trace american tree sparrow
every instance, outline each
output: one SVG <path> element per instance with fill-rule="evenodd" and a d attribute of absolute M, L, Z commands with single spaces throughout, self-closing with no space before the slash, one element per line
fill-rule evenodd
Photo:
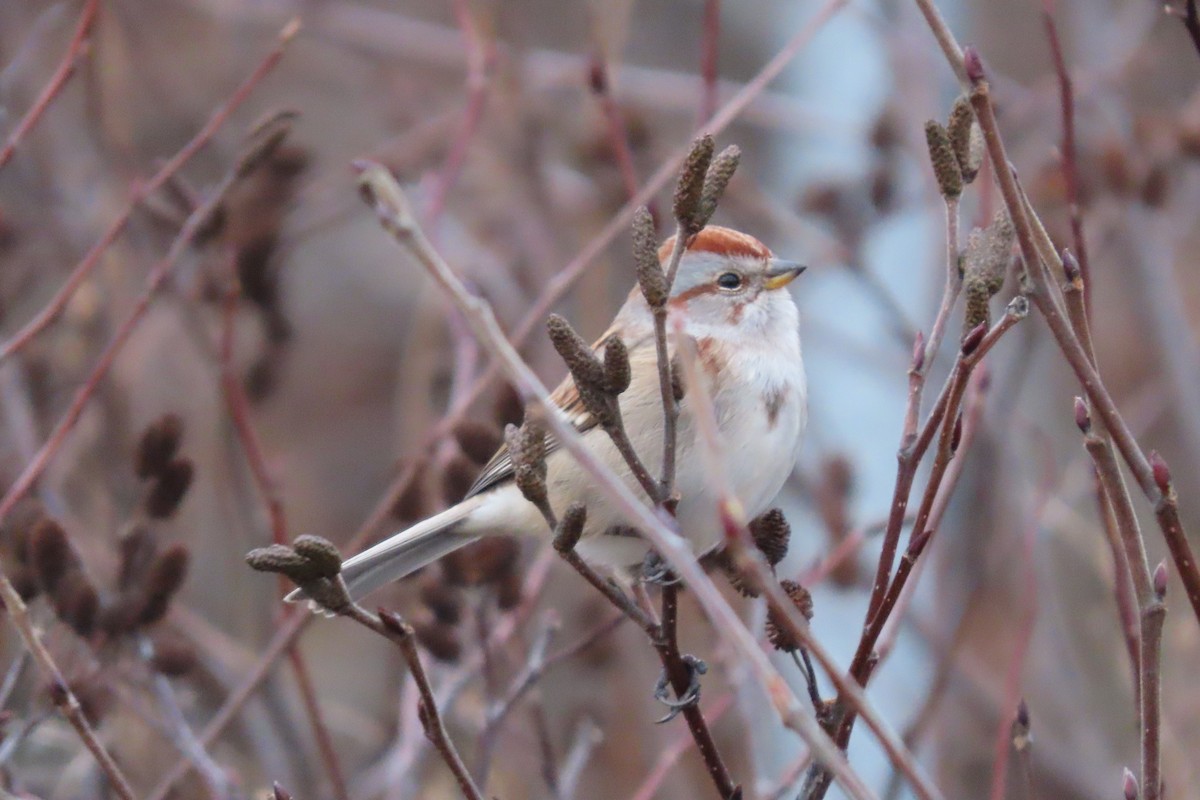
<path fill-rule="evenodd" d="M 806 416 L 806 390 L 795 303 L 785 288 L 805 267 L 779 260 L 756 238 L 728 228 L 708 226 L 690 240 L 680 261 L 668 304 L 669 314 L 682 322 L 683 332 L 695 340 L 718 423 L 730 489 L 751 518 L 767 509 L 796 463 Z M 547 534 L 547 527 L 537 508 L 523 497 L 513 480 L 514 470 L 506 448 L 499 449 L 461 503 L 392 536 L 344 562 L 342 576 L 352 597 L 358 598 L 484 536 Z M 660 474 L 663 454 L 663 412 L 657 364 L 653 312 L 636 286 L 596 347 L 601 351 L 608 337 L 618 336 L 627 345 L 632 378 L 628 389 L 619 396 L 619 406 L 631 444 L 652 475 Z M 547 484 L 551 506 L 559 514 L 575 501 L 587 505 L 587 522 L 576 550 L 590 563 L 618 571 L 641 565 L 648 550 L 644 539 L 629 534 L 626 521 L 572 457 L 547 440 Z M 692 409 L 686 396 L 680 401 L 677 432 L 676 514 L 680 529 L 699 555 L 713 549 L 723 539 L 715 499 L 710 495 Z M 611 440 L 585 408 L 569 375 L 551 397 L 601 459 L 643 496 L 647 496 Z M 668 259 L 674 242 L 669 239 L 659 250 L 660 262 Z"/>

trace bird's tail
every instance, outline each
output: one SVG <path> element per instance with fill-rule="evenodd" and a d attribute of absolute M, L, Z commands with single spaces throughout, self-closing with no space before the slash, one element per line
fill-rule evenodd
<path fill-rule="evenodd" d="M 357 600 L 386 584 L 404 577 L 434 561 L 478 539 L 479 535 L 461 531 L 467 518 L 479 502 L 478 498 L 471 498 L 388 538 L 342 563 L 342 576 L 351 597 Z M 287 602 L 298 602 L 307 598 L 301 590 L 296 590 L 287 596 Z"/>

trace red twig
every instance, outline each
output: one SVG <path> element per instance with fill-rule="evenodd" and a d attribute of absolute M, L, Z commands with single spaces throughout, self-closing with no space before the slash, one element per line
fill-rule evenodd
<path fill-rule="evenodd" d="M 627 133 L 620 109 L 612 93 L 608 64 L 602 53 L 602 49 L 597 44 L 589 66 L 589 83 L 592 93 L 596 96 L 605 121 L 606 133 L 627 196 L 631 201 L 638 196 L 639 182 L 628 140 Z"/>
<path fill-rule="evenodd" d="M 56 319 L 63 311 L 74 293 L 98 265 L 102 256 L 127 226 L 134 211 L 145 198 L 159 189 L 211 140 L 235 110 L 243 104 L 252 92 L 281 59 L 287 45 L 299 30 L 299 20 L 292 20 L 282 29 L 275 47 L 249 76 L 212 115 L 208 121 L 187 144 L 171 158 L 147 181 L 135 183 L 123 209 L 100 238 L 75 266 L 65 282 L 46 305 L 28 322 L 0 347 L 0 363 L 6 360 Z"/>
<path fill-rule="evenodd" d="M 680 735 L 662 751 L 652 770 L 631 796 L 631 800 L 653 800 L 673 768 L 692 743 L 692 737 L 688 735 Z M 716 699 L 703 714 L 712 723 L 716 723 L 732 705 L 733 694 L 724 694 Z"/>
<path fill-rule="evenodd" d="M 712 117 L 717 108 L 718 62 L 721 1 L 717 0 L 705 0 L 703 19 L 703 28 L 701 60 L 702 93 L 699 109 L 699 122 L 703 123 Z"/>
<path fill-rule="evenodd" d="M 116 795 L 123 800 L 133 800 L 134 794 L 127 780 L 111 755 L 106 750 L 88 721 L 78 699 L 70 687 L 49 651 L 43 643 L 20 596 L 6 577 L 0 573 L 0 600 L 4 604 L 5 612 L 48 681 L 52 701 L 75 730 L 80 739 L 91 753 L 104 773 Z"/>
<path fill-rule="evenodd" d="M 1079 200 L 1079 185 L 1073 85 L 1068 72 L 1053 12 L 1053 0 L 1043 0 L 1043 20 L 1059 86 L 1063 128 L 1061 149 L 1062 167 L 1073 243 L 1083 282 L 1083 300 L 1089 318 L 1091 314 L 1090 271 L 1088 255 L 1082 224 L 1082 216 Z"/>
<path fill-rule="evenodd" d="M 989 796 L 990 800 L 1004 800 L 1009 755 L 1012 744 L 1012 721 L 1020 703 L 1021 674 L 1038 614 L 1038 585 L 1035 556 L 1037 535 L 1046 505 L 1049 501 L 1054 480 L 1053 462 L 1047 457 L 1046 469 L 1039 484 L 1033 508 L 1022 538 L 1022 553 L 1024 584 L 1021 601 L 1024 606 L 1019 620 L 1015 645 L 1007 670 L 995 741 L 993 769 Z"/>
<path fill-rule="evenodd" d="M 449 193 L 459 179 L 471 142 L 477 133 L 488 99 L 491 72 L 496 60 L 496 50 L 493 40 L 481 31 L 466 0 L 453 0 L 454 13 L 466 43 L 467 65 L 467 100 L 462 119 L 432 193 L 426 213 L 427 222 L 433 228 L 443 212 Z"/>
<path fill-rule="evenodd" d="M 0 169 L 4 168 L 13 157 L 19 144 L 39 121 L 47 109 L 76 71 L 78 63 L 88 52 L 88 40 L 99 10 L 99 0 L 86 0 L 68 47 L 55 71 L 31 107 L 17 124 L 0 150 Z"/>
<path fill-rule="evenodd" d="M 224 305 L 220 355 L 222 388 L 238 440 L 245 454 L 253 478 L 270 516 L 273 544 L 288 544 L 290 540 L 285 512 L 275 481 L 271 478 L 260 440 L 250 420 L 250 404 L 235 368 L 233 348 L 240 289 L 237 279 L 235 259 L 229 260 L 230 271 Z M 300 650 L 294 644 L 288 648 L 288 657 L 320 756 L 328 774 L 334 796 L 339 800 L 349 800 L 349 793 L 342 769 L 320 706 L 308 666 Z"/>

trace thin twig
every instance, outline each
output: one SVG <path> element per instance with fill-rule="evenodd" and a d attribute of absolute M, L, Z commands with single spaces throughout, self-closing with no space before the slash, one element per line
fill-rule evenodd
<path fill-rule="evenodd" d="M 1094 407 L 1143 491 L 1153 504 L 1157 504 L 1163 495 L 1150 462 L 1139 447 L 1070 324 L 1064 317 L 1053 292 L 1047 269 L 1038 252 L 1034 231 L 1001 138 L 982 65 L 976 53 L 968 69 L 961 54 L 947 49 L 946 54 L 956 73 L 969 79 L 971 104 L 980 125 L 1001 193 L 1015 229 L 1027 277 L 1031 283 L 1033 300 L 1050 328 L 1064 356 L 1076 374 Z M 1154 632 L 1161 633 L 1161 601 L 1159 597 L 1156 605 L 1147 606 L 1142 599 L 1142 647 L 1141 652 L 1142 690 L 1140 719 L 1142 736 L 1142 776 L 1146 797 L 1159 798 L 1161 766 L 1158 747 L 1159 719 L 1158 672 L 1161 640 Z M 926 17 L 937 36 L 953 41 L 953 36 L 941 18 L 927 13 Z M 1200 578 L 1194 560 L 1183 559 L 1183 568 L 1197 574 L 1193 578 L 1200 586 Z M 932 6 L 931 0 L 916 0 L 923 10 Z M 1140 564 L 1130 564 L 1136 580 Z M 1154 691 L 1153 697 L 1147 694 L 1148 685 Z M 1200 605 L 1196 615 L 1200 621 Z"/>
<path fill-rule="evenodd" d="M 133 800 L 134 796 L 132 788 L 114 759 L 108 752 L 87 720 L 77 697 L 71 689 L 53 657 L 42 641 L 29 616 L 27 607 L 8 579 L 0 574 L 0 597 L 7 615 L 45 677 L 49 681 L 51 698 L 95 759 L 111 785 L 114 792 L 123 800 Z"/>
<path fill-rule="evenodd" d="M 630 800 L 653 800 L 677 763 L 692 742 L 690 735 L 681 735 L 663 749 L 650 772 L 634 792 L 630 795 Z M 717 722 L 733 704 L 733 694 L 726 694 L 717 698 L 705 712 L 705 717 L 712 723 Z"/>
<path fill-rule="evenodd" d="M 237 275 L 236 262 L 231 256 L 228 260 L 227 290 L 225 294 L 220 352 L 220 381 L 228 412 L 233 423 L 237 439 L 244 453 L 257 490 L 266 507 L 271 524 L 271 537 L 274 544 L 289 544 L 291 540 L 284 506 L 276 483 L 270 474 L 261 440 L 250 419 L 250 403 L 235 367 L 234 356 L 235 327 L 241 290 Z M 329 778 L 334 797 L 338 800 L 349 800 L 349 792 L 341 765 L 322 711 L 305 657 L 298 647 L 290 646 L 287 654 L 320 757 Z M 285 587 L 280 576 L 281 595 Z"/>
<path fill-rule="evenodd" d="M 70 42 L 58 66 L 30 108 L 13 129 L 0 151 L 0 171 L 4 168 L 14 156 L 17 148 L 29 132 L 35 127 L 51 104 L 74 74 L 79 62 L 88 52 L 88 41 L 100 7 L 99 0 L 86 0 Z"/>
<path fill-rule="evenodd" d="M 1143 800 L 1160 800 L 1163 796 L 1161 753 L 1161 742 L 1162 638 L 1166 607 L 1163 601 L 1165 589 L 1141 610 L 1141 635 L 1140 666 L 1142 671 L 1140 716 L 1141 760 L 1141 784 Z"/>
<path fill-rule="evenodd" d="M 1059 87 L 1062 124 L 1061 162 L 1073 244 L 1084 286 L 1084 306 L 1090 319 L 1091 313 L 1090 278 L 1091 274 L 1089 259 L 1083 229 L 1081 205 L 1079 198 L 1079 180 L 1075 124 L 1075 111 L 1073 86 L 1066 64 L 1054 15 L 1053 0 L 1043 0 L 1043 21 Z"/>
<path fill-rule="evenodd" d="M 589 66 L 589 82 L 592 93 L 596 96 L 605 124 L 605 131 L 626 195 L 631 200 L 638 195 L 639 181 L 628 139 L 627 131 L 620 109 L 612 92 L 612 85 L 608 62 L 601 44 L 596 42 Z"/>
<path fill-rule="evenodd" d="M 444 166 L 439 174 L 428 205 L 427 216 L 430 225 L 434 226 L 443 213 L 449 193 L 459 178 L 471 143 L 480 125 L 488 98 L 490 83 L 490 75 L 496 60 L 494 42 L 480 30 L 467 0 L 453 0 L 453 10 L 466 44 L 467 78 L 467 100 L 460 125 L 451 144 Z"/>
<path fill-rule="evenodd" d="M 228 775 L 214 760 L 196 736 L 179 706 L 168 678 L 151 667 L 150 683 L 165 717 L 164 723 L 174 738 L 177 748 L 191 760 L 213 798 L 225 798 L 229 797 L 230 783 Z M 140 657 L 149 665 L 154 656 L 154 646 L 152 640 L 144 635 L 139 635 L 137 643 Z"/>
<path fill-rule="evenodd" d="M 381 610 L 379 615 L 372 615 L 353 603 L 340 613 L 397 644 L 421 695 L 422 722 L 428 737 L 434 744 L 451 770 L 463 794 L 470 800 L 483 800 L 484 796 L 472 778 L 449 736 L 439 712 L 435 696 L 417 650 L 413 629 L 397 615 Z"/>
<path fill-rule="evenodd" d="M 718 98 L 718 61 L 721 7 L 721 0 L 705 0 L 703 16 L 703 29 L 701 49 L 701 63 L 700 72 L 702 80 L 701 100 L 699 106 L 699 121 L 703 122 L 711 117 L 716 110 Z"/>
<path fill-rule="evenodd" d="M 1021 594 L 1022 607 L 1017 624 L 1016 640 L 1005 674 L 1004 689 L 995 741 L 995 755 L 989 796 L 990 800 L 1004 800 L 1010 750 L 1013 746 L 1013 719 L 1019 716 L 1024 702 L 1021 698 L 1021 675 L 1032 638 L 1039 608 L 1039 585 L 1036 569 L 1036 538 L 1046 506 L 1049 501 L 1054 480 L 1053 462 L 1046 457 L 1046 468 L 1036 488 L 1036 495 L 1022 537 L 1022 567 L 1024 582 Z"/>
<path fill-rule="evenodd" d="M 546 653 L 553 636 L 561 626 L 555 612 L 547 612 L 530 648 L 523 667 L 511 682 L 503 697 L 497 699 L 487 710 L 483 729 L 479 737 L 479 744 L 474 777 L 485 789 L 495 746 L 504 722 L 510 713 L 545 673 L 547 662 Z"/>
<path fill-rule="evenodd" d="M 299 20 L 292 20 L 282 29 L 275 47 L 246 79 L 213 114 L 196 135 L 149 179 L 135 184 L 122 210 L 100 238 L 75 266 L 67 279 L 47 304 L 28 322 L 0 346 L 0 364 L 24 346 L 61 314 L 78 288 L 90 275 L 100 262 L 102 256 L 127 226 L 134 211 L 145 198 L 159 189 L 208 143 L 236 109 L 244 103 L 252 92 L 279 62 L 287 46 L 299 30 Z"/>

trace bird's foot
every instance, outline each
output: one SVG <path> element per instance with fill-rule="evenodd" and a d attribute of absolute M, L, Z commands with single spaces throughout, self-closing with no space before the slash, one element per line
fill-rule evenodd
<path fill-rule="evenodd" d="M 682 654 L 682 663 L 689 669 L 690 682 L 686 691 L 677 699 L 671 699 L 670 694 L 670 681 L 665 668 L 655 687 L 654 697 L 670 709 L 666 715 L 657 721 L 660 725 L 673 719 L 683 710 L 694 707 L 698 704 L 701 692 L 700 677 L 707 673 L 707 666 L 704 661 L 690 654 Z"/>

